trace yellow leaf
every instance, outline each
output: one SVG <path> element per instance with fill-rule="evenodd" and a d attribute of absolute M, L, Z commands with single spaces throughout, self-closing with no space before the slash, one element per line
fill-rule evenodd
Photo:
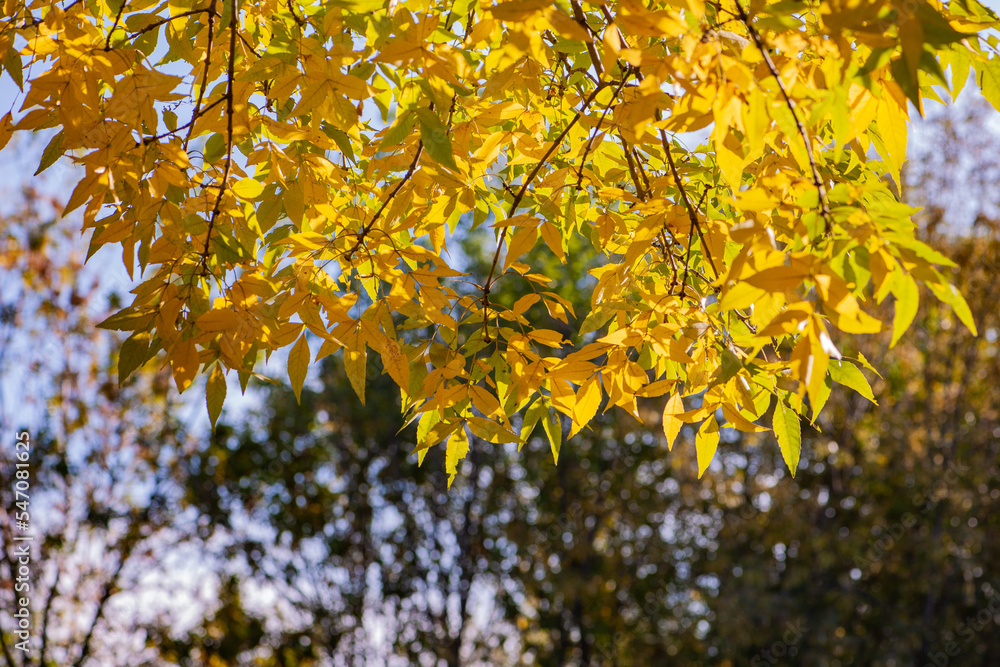
<path fill-rule="evenodd" d="M 213 429 L 216 424 L 225 400 L 227 391 L 227 385 L 224 373 L 222 369 L 221 363 L 216 363 L 209 377 L 206 387 L 206 402 L 208 412 Z"/>
<path fill-rule="evenodd" d="M 241 199 L 248 200 L 255 199 L 263 193 L 264 185 L 260 182 L 251 178 L 244 178 L 231 186 L 232 192 Z"/>
<path fill-rule="evenodd" d="M 173 374 L 179 392 L 183 393 L 191 384 L 199 369 L 199 356 L 194 339 L 189 338 L 178 342 L 171 357 L 171 362 Z"/>
<path fill-rule="evenodd" d="M 470 393 L 473 403 L 480 412 L 487 417 L 492 417 L 501 412 L 501 407 L 497 398 L 481 386 L 475 385 L 470 387 Z"/>
<path fill-rule="evenodd" d="M 742 415 L 735 409 L 729 405 L 723 404 L 722 407 L 723 415 L 732 427 L 744 432 L 757 432 L 764 431 L 767 429 L 757 425 L 750 421 Z"/>
<path fill-rule="evenodd" d="M 697 475 L 701 478 L 709 466 L 716 453 L 720 437 L 719 434 L 719 426 L 714 416 L 711 416 L 703 422 L 696 435 L 696 450 L 699 474 Z"/>
<path fill-rule="evenodd" d="M 555 255 L 559 258 L 562 263 L 566 263 L 565 254 L 562 245 L 562 237 L 555 225 L 550 222 L 546 221 L 540 225 L 541 235 L 545 243 Z"/>
<path fill-rule="evenodd" d="M 345 337 L 344 344 L 345 348 L 344 353 L 345 370 L 351 384 L 363 405 L 365 404 L 366 371 L 367 363 L 367 347 L 356 328 L 352 334 Z"/>
<path fill-rule="evenodd" d="M 451 436 L 448 440 L 446 446 L 446 471 L 448 475 L 448 486 L 449 490 L 457 474 L 458 464 L 468 455 L 469 447 L 469 442 L 467 434 L 463 429 Z"/>
<path fill-rule="evenodd" d="M 779 444 L 782 456 L 792 475 L 794 477 L 799 463 L 801 447 L 801 429 L 799 417 L 795 411 L 788 407 L 779 398 L 774 411 L 772 421 L 772 427 Z"/>
<path fill-rule="evenodd" d="M 239 316 L 235 311 L 228 309 L 222 309 L 218 310 L 211 310 L 198 317 L 194 324 L 203 332 L 230 331 L 237 329 L 239 324 Z"/>
<path fill-rule="evenodd" d="M 965 299 L 954 286 L 943 281 L 943 278 L 941 283 L 928 283 L 927 285 L 939 300 L 952 306 L 956 314 L 963 323 L 974 336 L 978 335 L 977 329 L 970 309 Z"/>
<path fill-rule="evenodd" d="M 311 358 L 310 352 L 305 334 L 302 334 L 290 352 L 288 359 L 288 374 L 297 402 L 300 402 L 301 391 L 307 374 Z"/>
<path fill-rule="evenodd" d="M 405 392 L 409 392 L 409 378 L 410 374 L 409 363 L 398 342 L 391 339 L 385 338 L 382 345 L 381 356 L 383 364 L 386 370 L 395 383 Z"/>
<path fill-rule="evenodd" d="M 553 330 L 545 329 L 537 329 L 528 332 L 528 337 L 533 340 L 549 347 L 562 347 L 565 343 L 561 334 Z"/>
<path fill-rule="evenodd" d="M 555 463 L 557 464 L 562 442 L 562 423 L 558 413 L 553 411 L 549 411 L 542 418 L 543 428 L 548 438 Z"/>
<path fill-rule="evenodd" d="M 675 393 L 669 397 L 664 408 L 663 415 L 663 430 L 667 440 L 668 450 L 672 450 L 673 445 L 683 426 L 683 422 L 676 416 L 685 413 L 682 399 L 679 393 Z"/>
<path fill-rule="evenodd" d="M 573 423 L 568 437 L 571 438 L 592 420 L 599 409 L 602 399 L 602 393 L 598 375 L 595 374 L 585 381 L 576 394 L 572 417 Z"/>
<path fill-rule="evenodd" d="M 908 123 L 908 116 L 905 98 L 902 102 L 902 107 L 887 88 L 878 104 L 876 120 L 887 155 L 883 156 L 890 167 L 896 183 L 900 183 L 900 172 L 906 157 Z"/>
<path fill-rule="evenodd" d="M 504 262 L 503 269 L 505 271 L 523 254 L 533 248 L 537 240 L 538 234 L 537 226 L 525 226 L 517 229 L 512 238 L 508 241 L 507 252 Z"/>
<path fill-rule="evenodd" d="M 916 282 L 910 274 L 904 273 L 898 273 L 895 279 L 892 291 L 895 297 L 892 337 L 890 347 L 894 346 L 912 322 L 917 312 L 919 304 L 919 293 Z"/>

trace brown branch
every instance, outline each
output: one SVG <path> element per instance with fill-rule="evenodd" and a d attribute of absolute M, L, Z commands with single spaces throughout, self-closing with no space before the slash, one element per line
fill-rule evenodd
<path fill-rule="evenodd" d="M 423 150 L 423 143 L 421 139 L 418 143 L 414 157 L 407 171 L 376 212 L 372 218 L 360 231 L 355 246 L 345 255 L 349 262 L 354 254 L 359 248 L 385 209 L 402 188 L 406 182 L 410 179 L 415 171 Z"/>
<path fill-rule="evenodd" d="M 169 23 L 174 20 L 185 17 L 208 12 L 213 15 L 215 2 L 209 8 L 203 9 L 195 9 L 184 12 L 158 20 L 134 32 L 129 33 L 129 37 L 134 38 L 160 27 L 165 24 Z"/>
<path fill-rule="evenodd" d="M 826 190 L 820 175 L 816 161 L 813 153 L 811 140 L 798 114 L 794 103 L 790 97 L 771 56 L 770 52 L 761 35 L 753 26 L 748 15 L 739 1 L 734 0 L 739 19 L 743 23 L 757 48 L 760 52 L 770 73 L 775 80 L 788 109 L 792 116 L 799 134 L 803 142 L 810 166 L 813 183 L 817 190 L 820 204 L 820 212 L 824 222 L 824 236 L 828 236 L 832 230 L 832 222 Z"/>
<path fill-rule="evenodd" d="M 215 22 L 217 0 L 211 0 L 211 4 L 207 10 L 209 15 L 207 40 L 204 71 L 202 78 L 202 85 L 198 95 L 187 135 L 182 148 L 186 151 L 194 130 L 194 124 L 200 114 L 200 110 L 209 81 L 209 69 L 211 65 L 211 61 Z"/>
<path fill-rule="evenodd" d="M 578 0 L 571 0 L 571 4 L 573 11 L 575 21 L 586 31 L 591 35 L 596 36 L 594 31 L 589 24 Z M 587 50 L 591 58 L 594 68 L 597 73 L 599 79 L 603 74 L 603 68 L 600 57 L 592 40 L 585 43 Z"/>
<path fill-rule="evenodd" d="M 512 201 L 508 211 L 507 218 L 511 218 L 523 199 L 530 184 L 555 150 L 589 107 L 594 98 L 606 84 L 599 82 L 594 90 L 567 125 L 551 144 L 546 152 L 525 179 L 516 195 Z M 484 312 L 484 329 L 486 329 L 490 290 L 494 282 L 494 276 L 501 251 L 503 247 L 509 226 L 505 226 L 501 231 L 489 273 L 483 287 L 483 295 L 482 299 Z M 490 342 L 487 333 L 486 342 Z"/>
<path fill-rule="evenodd" d="M 111 576 L 105 583 L 101 596 L 98 601 L 97 609 L 93 620 L 84 639 L 79 657 L 74 663 L 74 667 L 80 667 L 87 659 L 90 655 L 90 647 L 94 632 L 97 625 L 102 618 L 108 601 L 114 593 L 119 578 L 123 568 L 129 557 L 129 553 L 130 549 L 128 545 L 123 545 L 124 549 L 119 564 Z"/>
<path fill-rule="evenodd" d="M 62 570 L 63 563 L 60 562 L 57 567 L 54 581 L 52 587 L 49 589 L 43 612 L 41 631 L 41 644 L 38 662 L 40 667 L 45 665 L 45 657 L 49 635 L 49 622 L 51 609 L 54 599 L 58 593 L 58 586 Z"/>
<path fill-rule="evenodd" d="M 110 44 L 110 40 L 114 31 L 118 28 L 121 17 L 127 4 L 124 0 L 123 1 L 117 13 L 112 26 L 107 35 L 104 50 L 109 52 L 111 49 Z"/>
<path fill-rule="evenodd" d="M 202 271 L 202 276 L 208 276 L 208 261 L 210 254 L 210 241 L 216 221 L 221 211 L 222 200 L 228 188 L 228 179 L 232 164 L 233 139 L 234 127 L 234 92 L 235 66 L 237 35 L 239 17 L 238 13 L 237 0 L 231 0 L 230 37 L 230 45 L 227 76 L 227 91 L 225 97 L 227 101 L 227 152 L 221 182 L 221 186 L 214 205 L 206 234 L 205 246 L 201 257 Z"/>
<path fill-rule="evenodd" d="M 227 98 L 224 96 L 200 110 L 197 116 L 173 130 L 158 135 L 142 138 L 141 145 L 148 145 L 166 137 L 175 135 L 179 132 L 189 127 L 194 124 L 196 120 L 213 108 L 224 102 Z"/>
<path fill-rule="evenodd" d="M 286 5 L 291 13 L 293 18 L 293 19 L 300 28 L 304 27 L 306 25 L 306 21 L 302 18 L 297 15 L 295 11 L 291 0 L 287 0 Z"/>
<path fill-rule="evenodd" d="M 253 55 L 259 59 L 261 56 L 260 54 L 240 32 L 239 39 L 243 44 Z"/>
<path fill-rule="evenodd" d="M 697 233 L 701 241 L 704 253 L 717 277 L 719 273 L 706 243 L 699 224 L 696 211 L 690 200 L 679 175 L 665 131 L 660 129 L 661 140 L 671 172 L 680 194 L 691 224 L 688 243 L 688 254 L 690 254 L 691 236 Z M 700 201 L 704 200 L 708 192 L 707 188 Z M 687 276 L 687 269 L 685 275 L 685 284 Z"/>
<path fill-rule="evenodd" d="M 616 101 L 631 72 L 627 71 L 615 91 L 611 99 L 606 106 L 597 123 L 592 134 L 588 138 L 580 163 L 578 171 L 578 180 L 576 186 L 578 192 L 581 188 L 583 174 L 582 174 L 589 151 L 614 101 Z"/>
<path fill-rule="evenodd" d="M 625 155 L 630 174 L 637 191 L 637 195 L 640 200 L 645 200 L 646 190 L 644 189 L 639 177 L 635 162 L 632 155 L 631 148 L 624 138 L 625 137 L 621 137 Z"/>
<path fill-rule="evenodd" d="M 644 169 L 642 160 L 637 148 L 633 145 L 632 149 L 638 169 L 639 173 L 642 178 L 645 185 L 645 189 L 647 193 L 651 190 L 649 178 Z"/>

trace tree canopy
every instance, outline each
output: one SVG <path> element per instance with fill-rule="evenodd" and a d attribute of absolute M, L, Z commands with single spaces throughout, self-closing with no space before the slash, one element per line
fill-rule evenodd
<path fill-rule="evenodd" d="M 974 0 L 769 2 L 670 0 L 601 2 L 329 0 L 5 1 L 0 33 L 3 68 L 23 91 L 0 122 L 0 147 L 18 130 L 54 130 L 38 171 L 68 155 L 80 168 L 66 211 L 82 209 L 83 230 L 92 230 L 90 253 L 114 243 L 137 281 L 133 302 L 102 325 L 130 333 L 118 360 L 121 380 L 161 352 L 182 392 L 203 372 L 213 423 L 225 399 L 227 371 L 236 370 L 245 388 L 262 356 L 288 347 L 288 376 L 298 396 L 310 365 L 342 349 L 347 378 L 363 401 L 371 355 L 399 387 L 406 419 L 415 423 L 419 453 L 445 441 L 449 474 L 468 451 L 470 433 L 489 442 L 523 442 L 540 423 L 557 459 L 565 431 L 572 437 L 612 405 L 640 418 L 637 399 L 660 397 L 664 432 L 671 445 L 684 424 L 695 425 L 699 474 L 717 452 L 720 423 L 747 432 L 773 430 L 789 469 L 799 466 L 800 416 L 815 420 L 836 381 L 871 399 L 865 356 L 841 354 L 841 336 L 874 333 L 890 325 L 895 344 L 918 312 L 918 284 L 924 284 L 974 332 L 970 308 L 942 272 L 950 260 L 916 238 L 912 212 L 897 195 L 911 109 L 961 90 L 971 72 L 986 98 L 1000 106 L 995 14 Z M 488 271 L 470 276 L 459 241 L 490 229 Z M 586 293 L 585 308 L 576 309 L 558 288 Z M 893 296 L 892 322 L 871 307 Z M 517 300 L 504 300 L 503 283 L 519 284 Z"/>

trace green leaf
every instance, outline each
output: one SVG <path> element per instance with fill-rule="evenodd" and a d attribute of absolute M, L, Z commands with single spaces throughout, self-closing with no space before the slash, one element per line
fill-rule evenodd
<path fill-rule="evenodd" d="M 55 163 L 64 153 L 62 147 L 65 137 L 64 133 L 60 132 L 52 138 L 45 148 L 43 152 L 39 166 L 34 175 L 37 176 Z"/>
<path fill-rule="evenodd" d="M 96 327 L 108 330 L 129 331 L 137 331 L 145 328 L 149 326 L 154 316 L 153 313 L 145 312 L 138 312 L 132 308 L 128 308 L 116 313 L 99 323 Z"/>
<path fill-rule="evenodd" d="M 858 367 L 849 362 L 841 360 L 831 360 L 829 364 L 829 370 L 831 379 L 839 384 L 846 386 L 856 391 L 865 398 L 877 405 L 870 385 Z"/>
<path fill-rule="evenodd" d="M 814 399 L 810 401 L 811 413 L 812 417 L 810 422 L 814 424 L 816 419 L 827 402 L 832 392 L 832 383 L 831 378 L 828 374 L 824 379 L 824 383 L 815 393 Z"/>
<path fill-rule="evenodd" d="M 545 408 L 541 400 L 534 400 L 524 414 L 520 434 L 519 450 L 527 441 L 542 416 L 545 412 Z"/>
<path fill-rule="evenodd" d="M 469 449 L 469 442 L 468 437 L 463 429 L 448 439 L 446 446 L 446 471 L 448 475 L 448 486 L 449 490 L 457 474 L 458 464 L 467 456 Z"/>
<path fill-rule="evenodd" d="M 973 66 L 977 74 L 976 79 L 984 98 L 991 103 L 995 109 L 1000 110 L 1000 61 L 995 57 L 987 60 L 980 60 L 974 61 Z"/>
<path fill-rule="evenodd" d="M 247 200 L 255 199 L 264 193 L 264 185 L 260 182 L 252 178 L 244 178 L 232 185 L 231 190 L 235 195 L 242 199 Z"/>
<path fill-rule="evenodd" d="M 421 139 L 425 150 L 429 156 L 437 162 L 453 170 L 457 170 L 457 166 L 454 161 L 451 141 L 446 128 L 432 111 L 426 108 L 421 108 L 416 111 L 420 121 Z"/>
<path fill-rule="evenodd" d="M 221 412 L 226 396 L 227 390 L 227 385 L 224 373 L 220 364 L 217 363 L 209 377 L 206 387 L 206 400 L 207 408 L 212 427 L 214 429 Z"/>
<path fill-rule="evenodd" d="M 918 3 L 916 9 L 916 13 L 922 28 L 924 42 L 935 47 L 941 47 L 967 39 L 968 35 L 956 31 L 951 25 L 948 20 L 928 3 Z"/>
<path fill-rule="evenodd" d="M 17 49 L 12 45 L 8 47 L 4 62 L 5 67 L 11 77 L 17 85 L 19 89 L 23 91 L 23 66 L 21 57 Z"/>
<path fill-rule="evenodd" d="M 326 4 L 339 7 L 355 12 L 366 14 L 385 8 L 385 0 L 331 0 Z"/>
<path fill-rule="evenodd" d="M 301 391 L 307 374 L 310 362 L 310 352 L 304 332 L 293 347 L 289 354 L 288 363 L 288 374 L 297 402 L 300 402 Z"/>
<path fill-rule="evenodd" d="M 913 70 L 909 67 L 905 58 L 900 57 L 893 61 L 890 67 L 893 77 L 905 94 L 908 99 L 915 105 L 918 110 L 922 108 L 919 87 L 918 78 Z"/>
<path fill-rule="evenodd" d="M 894 346 L 912 322 L 917 312 L 919 304 L 919 292 L 916 282 L 911 275 L 904 273 L 897 273 L 892 290 L 895 298 L 892 340 L 889 347 Z"/>
<path fill-rule="evenodd" d="M 941 278 L 941 283 L 927 283 L 927 285 L 938 299 L 946 304 L 951 305 L 955 313 L 962 322 L 974 336 L 979 335 L 970 309 L 963 295 L 952 285 Z"/>
<path fill-rule="evenodd" d="M 332 138 L 345 156 L 353 163 L 357 161 L 349 135 L 341 130 L 332 126 L 324 121 L 320 127 L 328 137 Z"/>
<path fill-rule="evenodd" d="M 543 428 L 548 438 L 555 463 L 557 464 L 562 442 L 562 422 L 558 413 L 550 410 L 542 421 Z"/>
<path fill-rule="evenodd" d="M 858 360 L 861 365 L 866 369 L 870 371 L 879 377 L 882 378 L 881 374 L 874 367 L 861 352 L 858 352 Z"/>
<path fill-rule="evenodd" d="M 206 142 L 204 148 L 204 161 L 207 163 L 213 163 L 221 159 L 226 152 L 226 142 L 225 137 L 221 134 L 213 134 Z"/>
<path fill-rule="evenodd" d="M 737 375 L 743 367 L 741 360 L 728 347 L 723 350 L 721 355 L 720 364 L 716 377 L 713 381 L 710 386 L 714 386 L 718 384 L 724 384 Z"/>
<path fill-rule="evenodd" d="M 351 383 L 363 406 L 365 403 L 365 397 L 367 362 L 367 348 L 364 340 L 359 338 L 356 332 L 351 336 L 347 337 L 353 339 L 350 343 L 343 341 L 350 346 L 344 349 L 345 370 Z"/>
<path fill-rule="evenodd" d="M 274 195 L 265 197 L 257 210 L 257 220 L 260 226 L 262 233 L 267 233 L 272 228 L 279 218 L 283 210 L 281 197 Z"/>
<path fill-rule="evenodd" d="M 391 149 L 392 147 L 400 144 L 410 135 L 417 120 L 416 114 L 412 110 L 406 109 L 396 120 L 394 124 L 388 131 L 379 144 L 379 151 L 385 151 Z"/>
<path fill-rule="evenodd" d="M 118 367 L 119 385 L 123 385 L 126 379 L 149 359 L 151 336 L 150 332 L 143 331 L 135 333 L 123 342 L 119 355 Z"/>
<path fill-rule="evenodd" d="M 719 440 L 719 426 L 714 414 L 704 421 L 698 431 L 695 438 L 698 469 L 698 476 L 701 478 L 709 466 L 717 451 Z"/>
<path fill-rule="evenodd" d="M 775 408 L 772 421 L 772 427 L 778 442 L 783 458 L 791 473 L 794 478 L 799 463 L 801 448 L 801 427 L 798 414 L 779 399 Z"/>

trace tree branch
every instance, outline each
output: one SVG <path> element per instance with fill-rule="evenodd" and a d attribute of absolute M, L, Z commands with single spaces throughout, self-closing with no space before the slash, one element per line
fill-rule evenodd
<path fill-rule="evenodd" d="M 582 155 L 578 171 L 578 178 L 576 186 L 578 192 L 581 188 L 583 175 L 582 174 L 590 149 L 606 117 L 612 106 L 612 102 L 616 101 L 631 72 L 627 71 L 615 91 L 611 99 L 606 106 L 597 123 L 592 134 L 589 136 Z"/>
<path fill-rule="evenodd" d="M 734 0 L 739 19 L 743 23 L 757 48 L 760 52 L 764 62 L 778 86 L 780 92 L 792 116 L 799 134 L 803 142 L 810 166 L 813 183 L 817 190 L 819 197 L 821 215 L 824 221 L 824 236 L 828 236 L 832 230 L 832 222 L 826 190 L 820 175 L 812 148 L 811 140 L 798 114 L 794 103 L 791 99 L 775 65 L 771 56 L 770 51 L 759 32 L 753 26 L 748 15 L 739 0 Z"/>
<path fill-rule="evenodd" d="M 110 44 L 110 40 L 114 31 L 118 28 L 121 17 L 127 4 L 128 3 L 123 1 L 117 13 L 112 26 L 107 35 L 104 50 L 109 52 L 111 49 Z"/>
<path fill-rule="evenodd" d="M 228 99 L 224 96 L 200 110 L 197 116 L 193 116 L 189 121 L 171 131 L 165 132 L 158 135 L 142 138 L 141 145 L 148 145 L 166 137 L 175 135 L 179 132 L 189 127 L 194 124 L 196 120 L 213 108 Z"/>
<path fill-rule="evenodd" d="M 44 606 L 41 629 L 41 644 L 38 662 L 39 667 L 44 667 L 45 663 L 45 657 L 49 635 L 49 621 L 51 609 L 54 599 L 58 593 L 58 586 L 62 571 L 62 563 L 60 562 L 57 567 L 54 582 L 50 589 Z"/>
<path fill-rule="evenodd" d="M 575 21 L 586 31 L 593 36 L 597 36 L 589 24 L 578 0 L 571 0 L 571 4 L 573 11 Z M 598 75 L 598 80 L 603 74 L 603 68 L 600 57 L 597 51 L 593 41 L 587 41 L 586 47 L 592 61 L 594 68 Z"/>
<path fill-rule="evenodd" d="M 195 9 L 184 12 L 158 20 L 134 32 L 129 33 L 129 37 L 134 38 L 160 27 L 165 24 L 177 19 L 208 12 L 211 16 L 214 12 L 215 1 L 208 9 Z"/>
<path fill-rule="evenodd" d="M 701 241 L 704 254 L 712 268 L 715 276 L 719 277 L 719 272 L 714 262 L 699 225 L 695 208 L 691 203 L 680 177 L 664 130 L 660 129 L 661 140 L 671 172 L 677 186 L 690 221 L 691 227 L 688 243 L 688 254 L 690 256 L 691 238 L 696 232 Z M 707 194 L 708 189 L 702 197 L 702 202 Z M 687 268 L 685 274 L 685 284 L 686 286 L 687 273 Z"/>
<path fill-rule="evenodd" d="M 594 90 L 567 125 L 552 143 L 541 159 L 525 179 L 509 207 L 507 218 L 511 218 L 523 199 L 530 184 L 558 146 L 588 108 L 595 97 L 606 84 L 599 82 Z M 489 273 L 483 287 L 483 295 L 482 299 L 484 312 L 483 326 L 486 330 L 490 290 L 495 281 L 494 276 L 501 251 L 503 247 L 509 226 L 504 226 L 500 235 Z M 486 342 L 490 342 L 487 332 Z"/>
<path fill-rule="evenodd" d="M 207 11 L 209 15 L 208 22 L 208 28 L 205 63 L 202 79 L 202 85 L 197 98 L 191 121 L 188 123 L 189 129 L 182 148 L 186 151 L 194 130 L 194 124 L 200 114 L 200 110 L 209 81 L 209 70 L 211 63 L 212 50 L 213 42 L 217 0 L 212 0 L 208 9 L 199 11 Z M 185 15 L 179 14 L 175 19 Z"/>
<path fill-rule="evenodd" d="M 74 667 L 81 667 L 86 660 L 90 655 L 90 647 L 94 632 L 97 625 L 103 616 L 107 602 L 114 593 L 119 578 L 122 570 L 128 559 L 128 547 L 125 545 L 125 550 L 122 554 L 119 564 L 110 578 L 106 581 L 92 622 L 84 639 L 79 657 L 74 663 Z"/>
<path fill-rule="evenodd" d="M 234 90 L 235 66 L 237 35 L 239 17 L 238 12 L 237 0 L 231 0 L 230 37 L 230 45 L 227 76 L 227 91 L 225 97 L 227 104 L 227 153 L 221 181 L 221 186 L 216 199 L 206 234 L 205 246 L 201 256 L 202 276 L 208 276 L 208 261 L 210 254 L 210 241 L 216 221 L 221 211 L 222 200 L 228 188 L 228 179 L 232 164 L 234 121 Z"/>
<path fill-rule="evenodd" d="M 418 143 L 414 157 L 407 171 L 402 178 L 381 205 L 372 218 L 361 230 L 358 234 L 357 242 L 354 246 L 346 255 L 348 261 L 352 258 L 354 254 L 364 242 L 364 238 L 368 235 L 376 222 L 389 204 L 399 192 L 407 181 L 411 178 L 416 169 L 423 150 L 423 143 L 421 139 Z"/>

